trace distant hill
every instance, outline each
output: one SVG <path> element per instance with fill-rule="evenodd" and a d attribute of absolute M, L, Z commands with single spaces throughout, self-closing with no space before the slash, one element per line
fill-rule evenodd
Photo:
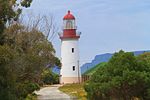
<path fill-rule="evenodd" d="M 52 73 L 53 72 L 57 74 L 60 74 L 60 68 L 58 66 L 54 66 L 52 69 Z"/>
<path fill-rule="evenodd" d="M 98 64 L 104 62 L 108 62 L 109 60 L 113 55 L 114 54 L 108 53 L 104 54 L 96 55 L 94 59 L 93 58 L 92 62 L 83 64 L 81 67 L 81 72 L 82 74 L 86 72 L 88 70 L 89 70 Z M 139 55 L 144 53 L 145 52 L 150 52 L 150 50 L 145 50 L 147 51 L 133 51 L 134 55 Z"/>
<path fill-rule="evenodd" d="M 83 75 L 87 75 L 90 76 L 97 71 L 99 67 L 103 66 L 107 63 L 105 62 L 101 62 L 103 63 L 98 64 L 85 72 Z"/>

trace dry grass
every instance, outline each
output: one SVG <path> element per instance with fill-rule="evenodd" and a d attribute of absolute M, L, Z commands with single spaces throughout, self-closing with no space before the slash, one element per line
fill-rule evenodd
<path fill-rule="evenodd" d="M 63 85 L 63 86 L 59 88 L 59 90 L 72 96 L 76 96 L 78 99 L 79 100 L 87 100 L 86 97 L 87 94 L 86 93 L 83 87 L 83 84 L 65 84 L 67 85 Z"/>

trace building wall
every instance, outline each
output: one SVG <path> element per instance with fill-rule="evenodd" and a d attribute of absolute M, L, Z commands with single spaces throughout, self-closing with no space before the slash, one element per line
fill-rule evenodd
<path fill-rule="evenodd" d="M 78 43 L 78 39 L 64 39 L 62 40 L 61 49 L 61 58 L 62 66 L 60 74 L 61 75 L 60 82 L 63 83 L 77 83 L 78 76 L 79 78 L 80 76 L 78 75 L 82 75 L 80 73 L 80 68 L 78 68 L 79 62 L 79 52 Z M 75 70 L 73 70 L 73 65 L 75 68 Z M 74 52 L 72 52 L 72 49 L 74 49 Z"/>
<path fill-rule="evenodd" d="M 82 82 L 82 78 L 80 77 L 63 77 L 62 76 L 61 81 L 62 79 L 61 84 L 63 84 L 76 83 L 81 83 Z"/>

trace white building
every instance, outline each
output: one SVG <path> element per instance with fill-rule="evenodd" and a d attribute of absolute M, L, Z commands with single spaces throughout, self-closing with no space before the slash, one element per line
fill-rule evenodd
<path fill-rule="evenodd" d="M 60 73 L 60 82 L 61 84 L 72 83 L 79 83 L 81 80 L 81 76 L 79 64 L 79 52 L 78 41 L 80 37 L 80 34 L 77 34 L 76 29 L 75 21 L 75 17 L 69 12 L 71 11 L 68 11 L 68 14 L 64 16 L 63 21 L 63 33 L 61 34 L 59 34 L 61 41 L 61 61 L 62 65 Z"/>

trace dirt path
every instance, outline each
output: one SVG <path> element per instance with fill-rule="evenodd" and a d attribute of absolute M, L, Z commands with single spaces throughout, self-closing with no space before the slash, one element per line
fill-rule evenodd
<path fill-rule="evenodd" d="M 75 98 L 71 97 L 68 95 L 58 90 L 58 88 L 62 85 L 53 85 L 49 87 L 45 87 L 41 89 L 40 90 L 35 92 L 38 96 L 38 100 L 78 100 Z"/>

